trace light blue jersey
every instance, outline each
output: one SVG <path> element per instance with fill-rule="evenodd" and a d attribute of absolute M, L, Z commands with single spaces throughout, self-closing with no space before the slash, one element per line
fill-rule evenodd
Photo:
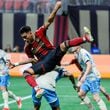
<path fill-rule="evenodd" d="M 86 62 L 89 61 L 91 62 L 92 68 L 90 72 L 87 76 L 87 79 L 92 80 L 95 78 L 100 78 L 101 77 L 99 71 L 98 71 L 94 62 L 92 56 L 89 52 L 82 48 L 81 48 L 77 55 L 77 58 L 79 63 L 83 70 L 84 73 L 86 70 L 86 66 L 87 68 Z"/>
<path fill-rule="evenodd" d="M 8 58 L 7 53 L 5 51 L 1 50 L 0 51 L 0 76 L 1 76 L 5 75 L 9 73 L 9 70 L 6 64 L 6 62 Z"/>
<path fill-rule="evenodd" d="M 40 77 L 36 78 L 37 84 L 38 82 L 39 87 L 44 89 L 44 93 L 43 96 L 47 101 L 50 105 L 52 107 L 60 106 L 59 105 L 59 101 L 58 97 L 56 93 L 56 82 L 61 78 L 64 76 L 64 72 L 63 69 L 57 69 L 57 70 L 49 72 L 43 75 L 40 75 Z M 32 97 L 34 105 L 40 105 L 41 103 L 42 96 L 41 98 L 36 98 L 36 93 L 34 89 L 32 91 Z"/>
<path fill-rule="evenodd" d="M 9 73 L 9 69 L 7 65 L 6 66 L 6 62 L 8 58 L 8 57 L 6 52 L 0 49 L 0 86 L 5 86 L 6 88 L 9 84 L 9 79 L 10 77 L 8 73 Z"/>
<path fill-rule="evenodd" d="M 40 88 L 47 89 L 53 91 L 55 91 L 56 87 L 56 81 L 57 81 L 64 76 L 64 74 L 63 69 L 56 69 L 58 70 L 54 70 L 43 75 L 40 75 L 40 77 L 36 78 L 36 82 L 37 82 Z"/>
<path fill-rule="evenodd" d="M 82 47 L 76 55 L 78 56 L 76 56 L 81 67 L 82 67 L 83 71 L 84 74 L 85 72 L 87 67 L 86 62 L 89 61 L 90 61 L 90 62 L 92 66 L 91 70 L 86 77 L 85 81 L 84 82 L 81 86 L 81 88 L 85 93 L 89 91 L 93 94 L 95 93 L 99 93 L 100 91 L 100 74 L 98 70 L 97 69 L 91 54 L 87 51 L 84 49 Z"/>

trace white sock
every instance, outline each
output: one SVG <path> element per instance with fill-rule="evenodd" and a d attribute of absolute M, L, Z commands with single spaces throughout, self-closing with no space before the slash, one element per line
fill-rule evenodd
<path fill-rule="evenodd" d="M 11 98 L 16 100 L 17 101 L 19 99 L 12 91 L 8 90 L 8 96 Z"/>
<path fill-rule="evenodd" d="M 106 105 L 102 99 L 99 99 L 101 100 L 96 103 L 99 105 L 100 110 L 107 110 L 107 109 Z"/>
<path fill-rule="evenodd" d="M 35 86 L 34 88 L 36 91 L 41 88 L 38 87 L 40 86 Z"/>
<path fill-rule="evenodd" d="M 85 98 L 83 100 L 85 104 L 86 104 L 89 109 L 90 110 L 94 110 L 94 108 L 89 98 L 90 97 L 85 96 Z"/>
<path fill-rule="evenodd" d="M 2 91 L 2 95 L 4 102 L 4 107 L 9 108 L 8 103 L 8 92 L 6 91 Z"/>

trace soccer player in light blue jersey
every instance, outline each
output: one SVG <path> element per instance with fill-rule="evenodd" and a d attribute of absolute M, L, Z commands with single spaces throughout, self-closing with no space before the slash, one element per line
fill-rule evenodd
<path fill-rule="evenodd" d="M 36 97 L 36 92 L 34 88 L 32 90 L 32 100 L 34 105 L 34 109 L 36 110 L 40 110 L 41 102 L 42 98 L 44 97 L 50 106 L 52 110 L 60 110 L 59 98 L 58 97 L 56 91 L 56 85 L 57 81 L 66 76 L 69 78 L 72 83 L 74 88 L 76 88 L 76 84 L 74 78 L 74 76 L 69 72 L 67 70 L 60 66 L 56 66 L 56 68 L 52 71 L 42 75 L 33 76 L 36 81 L 39 85 L 39 87 L 43 89 L 44 91 L 43 90 L 43 95 L 40 97 Z M 30 63 L 31 64 L 26 64 L 24 68 L 23 66 L 22 70 L 21 68 L 22 72 L 31 67 L 32 64 Z"/>
<path fill-rule="evenodd" d="M 54 70 L 43 75 L 40 75 L 40 76 L 36 78 L 37 83 L 38 82 L 40 89 L 41 87 L 44 91 L 43 96 L 47 101 L 51 107 L 52 110 L 60 110 L 59 98 L 58 97 L 56 91 L 56 82 L 60 79 L 65 76 L 71 76 L 71 74 L 64 69 L 62 68 L 58 68 Z M 36 97 L 36 93 L 34 89 L 32 91 L 32 97 L 34 105 L 35 110 L 40 110 L 41 102 L 42 97 L 38 98 Z"/>
<path fill-rule="evenodd" d="M 21 102 L 21 98 L 15 95 L 12 91 L 8 90 L 9 78 L 10 78 L 9 73 L 9 68 L 10 60 L 9 60 L 6 52 L 0 49 L 0 90 L 2 91 L 2 95 L 4 102 L 4 106 L 3 110 L 9 110 L 8 99 L 8 97 L 15 99 L 18 105 L 18 108 L 21 108 L 22 103 Z"/>
<path fill-rule="evenodd" d="M 91 92 L 94 99 L 99 107 L 100 110 L 107 110 L 106 104 L 105 103 L 102 99 L 99 94 L 100 90 L 100 77 L 101 79 L 100 73 L 97 69 L 91 54 L 86 50 L 80 46 L 77 46 L 73 48 L 74 50 L 75 57 L 80 65 L 82 69 L 82 71 L 78 79 L 79 79 L 77 86 L 80 87 L 78 94 L 81 99 L 83 100 L 88 92 L 90 91 Z M 94 110 L 93 106 L 91 109 L 92 110 Z M 90 100 L 87 101 L 90 102 Z"/>

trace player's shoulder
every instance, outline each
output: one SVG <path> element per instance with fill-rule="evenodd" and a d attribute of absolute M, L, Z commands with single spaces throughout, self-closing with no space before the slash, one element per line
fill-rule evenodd
<path fill-rule="evenodd" d="M 4 50 L 0 49 L 0 52 L 6 52 Z"/>
<path fill-rule="evenodd" d="M 80 52 L 83 53 L 89 53 L 86 49 L 82 48 L 81 48 Z"/>
<path fill-rule="evenodd" d="M 0 49 L 0 54 L 6 54 L 6 52 L 4 50 Z"/>
<path fill-rule="evenodd" d="M 29 43 L 25 42 L 24 49 L 25 50 L 29 49 L 30 45 Z"/>
<path fill-rule="evenodd" d="M 35 33 L 42 32 L 40 31 L 46 30 L 45 25 L 42 25 L 42 26 L 37 29 L 36 29 Z"/>
<path fill-rule="evenodd" d="M 83 57 L 85 57 L 85 55 L 90 56 L 90 54 L 86 49 L 82 48 L 81 48 L 80 52 L 80 56 Z"/>
<path fill-rule="evenodd" d="M 3 57 L 4 58 L 7 54 L 4 50 L 0 49 L 0 58 Z"/>

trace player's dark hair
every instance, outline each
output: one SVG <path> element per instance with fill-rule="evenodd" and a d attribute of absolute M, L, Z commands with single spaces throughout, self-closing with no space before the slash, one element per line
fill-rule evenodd
<path fill-rule="evenodd" d="M 31 31 L 31 27 L 29 26 L 22 26 L 19 31 L 20 33 L 21 34 L 26 33 L 30 31 Z"/>

